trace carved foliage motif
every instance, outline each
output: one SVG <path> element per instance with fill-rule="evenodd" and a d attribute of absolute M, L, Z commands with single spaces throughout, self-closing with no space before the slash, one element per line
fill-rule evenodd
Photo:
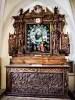
<path fill-rule="evenodd" d="M 33 95 L 37 95 L 35 94 L 40 95 L 45 95 L 43 96 L 49 95 L 47 96 L 52 95 L 58 95 L 56 94 L 61 95 L 65 94 L 64 93 L 64 87 L 63 78 L 63 74 L 61 73 L 52 73 L 54 74 L 50 73 L 49 74 L 47 73 L 16 73 L 12 72 L 11 78 L 12 76 L 11 80 L 12 78 L 12 92 L 19 92 L 24 93 L 30 95 L 28 94 Z"/>
<path fill-rule="evenodd" d="M 18 72 L 39 72 L 52 73 L 53 72 L 54 73 L 59 72 L 63 73 L 65 69 L 63 69 L 57 68 L 59 69 L 55 68 L 12 68 L 11 67 L 10 72 L 15 72 L 13 73 Z M 8 70 L 9 72 L 9 68 L 7 68 Z"/>
<path fill-rule="evenodd" d="M 16 93 L 20 94 L 21 93 L 27 96 L 45 96 L 43 97 L 48 96 L 53 96 L 53 95 L 57 96 L 61 95 L 59 96 L 67 95 L 68 91 L 68 78 L 67 73 L 68 69 L 63 67 L 64 68 L 53 68 L 55 67 L 51 68 L 52 67 L 48 68 L 30 68 L 32 67 L 28 68 L 21 68 L 23 67 L 17 68 L 11 68 L 7 67 L 7 92 L 11 92 L 11 94 L 15 93 L 16 95 Z"/>

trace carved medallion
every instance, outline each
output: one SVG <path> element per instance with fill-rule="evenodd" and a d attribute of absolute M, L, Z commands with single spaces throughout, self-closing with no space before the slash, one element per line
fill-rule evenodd
<path fill-rule="evenodd" d="M 34 8 L 34 12 L 36 13 L 40 13 L 42 11 L 42 7 L 40 5 L 36 5 Z"/>

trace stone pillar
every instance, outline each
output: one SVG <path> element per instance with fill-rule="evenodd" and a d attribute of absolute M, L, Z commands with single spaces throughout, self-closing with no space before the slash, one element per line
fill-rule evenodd
<path fill-rule="evenodd" d="M 2 31 L 3 19 L 4 12 L 5 2 L 7 0 L 0 0 L 0 89 L 1 87 L 1 53 L 2 41 Z"/>

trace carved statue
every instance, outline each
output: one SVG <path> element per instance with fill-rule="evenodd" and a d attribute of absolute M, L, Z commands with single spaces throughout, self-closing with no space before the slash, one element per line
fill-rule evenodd
<path fill-rule="evenodd" d="M 60 43 L 60 32 L 56 31 L 55 31 L 53 32 L 52 33 L 52 50 L 53 54 L 58 54 L 59 53 Z"/>
<path fill-rule="evenodd" d="M 70 52 L 70 48 L 69 39 L 68 32 L 67 34 L 63 34 L 62 37 L 62 49 L 63 51 L 67 56 Z"/>
<path fill-rule="evenodd" d="M 58 7 L 55 6 L 54 10 L 54 14 L 59 14 L 59 12 Z"/>
<path fill-rule="evenodd" d="M 20 15 L 24 14 L 23 13 L 23 9 L 21 7 L 20 11 Z"/>

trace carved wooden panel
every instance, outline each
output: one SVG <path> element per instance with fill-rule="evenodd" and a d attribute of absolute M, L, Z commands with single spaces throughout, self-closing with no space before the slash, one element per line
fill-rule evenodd
<path fill-rule="evenodd" d="M 66 54 L 70 53 L 69 49 L 70 50 L 69 38 L 68 34 L 63 34 L 62 37 L 62 51 L 63 49 Z"/>
<path fill-rule="evenodd" d="M 50 74 L 46 73 L 19 73 L 15 72 L 17 73 L 12 72 L 11 74 L 12 84 L 12 92 L 25 93 L 27 96 L 27 94 L 30 95 L 38 95 L 36 96 L 42 95 L 46 96 L 47 94 L 47 96 L 52 95 L 63 95 L 64 93 L 64 84 L 63 77 L 63 73 L 48 73 Z"/>
<path fill-rule="evenodd" d="M 57 96 L 61 96 L 61 97 L 65 95 L 67 95 L 68 91 L 68 78 L 67 73 L 68 69 L 68 65 L 43 65 L 42 67 L 37 66 L 33 67 L 35 66 L 32 67 L 30 64 L 29 66 L 25 65 L 9 65 L 11 66 L 7 66 L 6 70 L 7 69 L 6 75 L 7 73 L 7 79 L 6 90 L 8 94 L 13 95 L 20 95 L 18 94 L 25 96 L 44 96 L 42 97 L 50 96 L 54 96 L 52 95 L 59 97 Z"/>
<path fill-rule="evenodd" d="M 11 72 L 17 73 L 15 72 L 19 73 L 17 72 L 35 72 L 33 73 L 37 72 L 42 73 L 40 72 L 45 73 L 57 73 L 62 72 L 60 73 L 66 72 L 68 71 L 62 68 L 46 68 L 47 67 L 43 68 L 39 68 L 37 67 L 35 68 L 11 68 L 12 69 L 9 68 L 7 68 L 7 69 L 9 73 L 9 69 L 10 69 L 10 73 Z M 61 65 L 57 66 L 59 67 Z"/>

